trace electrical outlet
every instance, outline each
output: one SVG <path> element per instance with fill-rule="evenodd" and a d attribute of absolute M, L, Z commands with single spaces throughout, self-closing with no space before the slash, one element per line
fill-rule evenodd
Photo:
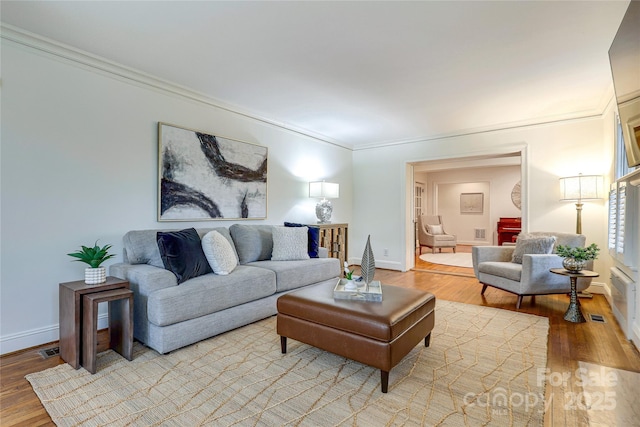
<path fill-rule="evenodd" d="M 384 256 L 389 256 L 389 252 L 388 248 L 384 248 L 383 252 L 384 254 Z"/>

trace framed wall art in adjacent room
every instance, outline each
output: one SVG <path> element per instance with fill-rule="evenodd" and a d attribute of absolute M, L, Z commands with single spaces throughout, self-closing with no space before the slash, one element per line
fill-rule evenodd
<path fill-rule="evenodd" d="M 483 213 L 483 193 L 460 193 L 460 213 Z"/>
<path fill-rule="evenodd" d="M 238 220 L 243 219 L 265 219 L 267 215 L 267 147 L 179 127 L 160 122 L 158 126 L 159 154 L 159 184 L 158 221 L 192 221 L 218 219 Z"/>

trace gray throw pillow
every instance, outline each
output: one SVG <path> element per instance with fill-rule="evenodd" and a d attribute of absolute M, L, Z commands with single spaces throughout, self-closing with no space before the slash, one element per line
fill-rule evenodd
<path fill-rule="evenodd" d="M 515 263 L 522 264 L 522 259 L 524 254 L 551 254 L 553 250 L 556 239 L 554 236 L 544 237 L 530 237 L 526 235 L 520 235 L 516 241 L 516 246 L 513 253 L 511 262 Z"/>
<path fill-rule="evenodd" d="M 300 260 L 310 259 L 308 252 L 308 227 L 294 227 L 274 226 L 273 231 L 273 251 L 271 259 L 277 261 Z"/>
<path fill-rule="evenodd" d="M 234 243 L 238 256 L 240 264 L 246 264 L 251 262 L 271 259 L 273 245 L 272 232 L 272 226 L 268 225 L 258 225 L 234 224 L 229 227 L 230 233 Z"/>

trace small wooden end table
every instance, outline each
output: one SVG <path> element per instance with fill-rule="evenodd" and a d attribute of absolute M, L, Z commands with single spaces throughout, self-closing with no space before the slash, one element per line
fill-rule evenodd
<path fill-rule="evenodd" d="M 59 333 L 60 337 L 59 341 L 60 353 L 61 358 L 75 369 L 80 368 L 82 345 L 81 338 L 83 331 L 83 295 L 117 289 L 129 289 L 129 282 L 125 280 L 112 276 L 108 276 L 105 283 L 94 285 L 88 285 L 83 281 L 77 281 L 62 283 L 59 284 Z"/>
<path fill-rule="evenodd" d="M 567 321 L 575 323 L 584 323 L 586 320 L 581 311 L 579 299 L 578 300 L 576 287 L 578 278 L 582 277 L 589 278 L 598 277 L 600 274 L 587 270 L 582 270 L 578 272 L 572 272 L 562 268 L 552 268 L 550 272 L 561 275 L 568 276 L 570 279 L 571 286 L 569 307 L 565 313 L 564 318 Z"/>
<path fill-rule="evenodd" d="M 132 361 L 133 339 L 133 292 L 128 289 L 116 289 L 112 290 L 85 294 L 83 300 L 82 366 L 93 375 L 96 371 L 98 315 L 98 303 L 107 302 L 109 306 L 109 325 L 110 347 L 128 360 Z"/>

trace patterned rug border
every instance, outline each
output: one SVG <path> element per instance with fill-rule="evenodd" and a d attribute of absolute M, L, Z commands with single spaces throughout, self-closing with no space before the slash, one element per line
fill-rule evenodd
<path fill-rule="evenodd" d="M 77 371 L 65 364 L 25 376 L 53 420 L 59 426 L 92 425 L 367 425 L 543 425 L 545 384 L 539 380 L 538 370 L 546 368 L 549 322 L 546 317 L 488 307 L 438 300 L 436 308 L 436 325 L 428 349 L 419 344 L 390 373 L 389 393 L 381 394 L 378 370 L 291 340 L 287 355 L 280 354 L 279 341 L 275 332 L 275 316 L 163 355 L 135 342 L 134 361 L 129 362 L 111 350 L 99 354 L 96 374 L 92 376 L 82 368 Z"/>

